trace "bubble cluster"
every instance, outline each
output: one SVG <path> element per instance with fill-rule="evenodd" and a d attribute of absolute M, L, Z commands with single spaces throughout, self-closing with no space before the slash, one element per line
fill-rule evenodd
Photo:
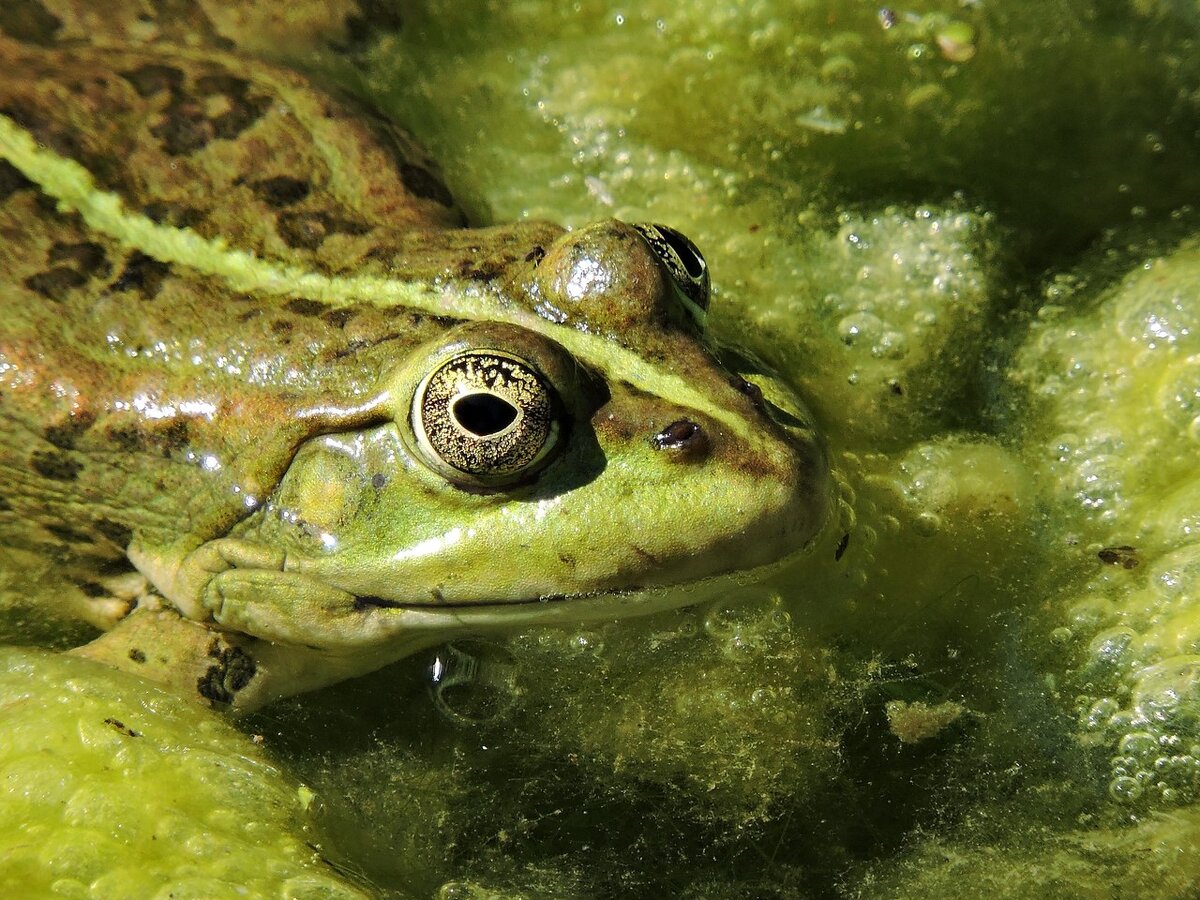
<path fill-rule="evenodd" d="M 1046 306 L 1035 321 L 1007 376 L 1020 396 L 1025 458 L 1058 510 L 1055 541 L 1077 553 L 1087 577 L 1065 600 L 1063 617 L 1051 637 L 1068 654 L 1067 679 L 1075 688 L 1079 727 L 1091 745 L 1106 748 L 1109 755 L 1107 796 L 1121 807 L 1136 809 L 1173 808 L 1200 800 L 1200 506 L 1200 477 L 1195 468 L 1195 421 L 1200 411 L 1200 326 L 1200 242 L 1188 239 L 1171 250 L 1140 258 L 1133 247 L 1121 253 L 1129 268 L 1093 290 L 1086 279 L 1059 280 L 1053 299 L 1064 306 Z"/>
<path fill-rule="evenodd" d="M 1025 398 L 1022 409 L 1027 459 L 1050 480 L 1057 503 L 1091 539 L 1106 543 L 1128 543 L 1157 519 L 1159 532 L 1170 527 L 1159 514 L 1163 498 L 1197 482 L 1193 472 L 1200 413 L 1200 309 L 1193 299 L 1200 291 L 1200 242 L 1187 241 L 1172 251 L 1131 267 L 1126 275 L 1098 296 L 1088 296 L 1086 282 L 1076 285 L 1075 313 L 1043 316 L 1031 323 L 1031 331 L 1007 378 Z M 1155 549 L 1168 549 L 1172 537 L 1164 534 Z"/>
<path fill-rule="evenodd" d="M 834 431 L 847 430 L 840 438 L 855 443 L 869 438 L 872 447 L 930 434 L 944 422 L 966 390 L 968 374 L 979 354 L 992 300 L 988 216 L 960 210 L 923 208 L 908 210 L 892 207 L 870 216 L 840 215 L 837 231 L 813 242 L 789 276 L 800 284 L 812 283 L 812 290 L 784 292 L 758 315 L 761 323 L 774 329 L 804 321 L 793 352 L 812 399 Z"/>

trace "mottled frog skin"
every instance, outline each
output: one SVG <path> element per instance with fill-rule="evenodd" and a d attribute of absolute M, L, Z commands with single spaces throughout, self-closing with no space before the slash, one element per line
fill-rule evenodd
<path fill-rule="evenodd" d="M 79 620 L 112 631 L 146 613 L 121 647 L 135 667 L 169 682 L 174 661 L 154 645 L 164 615 L 196 623 L 215 640 L 204 652 L 232 664 L 201 695 L 240 709 L 368 670 L 460 631 L 616 616 L 695 601 L 716 575 L 767 565 L 806 545 L 824 522 L 830 492 L 825 457 L 806 411 L 777 381 L 739 358 L 740 373 L 724 367 L 696 324 L 703 261 L 677 233 L 609 220 L 572 232 L 544 222 L 467 229 L 435 167 L 404 131 L 374 120 L 293 72 L 250 58 L 262 32 L 220 11 L 239 4 L 21 1 L 0 6 L 0 583 L 7 622 Z M 324 5 L 335 31 L 355 22 L 352 2 Z"/>

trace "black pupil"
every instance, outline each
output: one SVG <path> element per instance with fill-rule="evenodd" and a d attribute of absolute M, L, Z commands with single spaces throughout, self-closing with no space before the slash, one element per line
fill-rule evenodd
<path fill-rule="evenodd" d="M 685 268 L 689 276 L 693 278 L 700 278 L 704 272 L 704 262 L 698 250 L 689 239 L 673 229 L 660 227 L 660 231 L 667 242 L 675 251 Z"/>
<path fill-rule="evenodd" d="M 519 411 L 510 403 L 494 394 L 481 392 L 466 395 L 459 398 L 453 404 L 452 412 L 459 425 L 465 430 L 479 437 L 490 437 L 503 431 L 515 421 Z"/>

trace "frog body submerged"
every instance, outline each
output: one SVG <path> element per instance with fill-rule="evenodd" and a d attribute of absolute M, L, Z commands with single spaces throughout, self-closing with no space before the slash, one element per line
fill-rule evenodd
<path fill-rule="evenodd" d="M 610 221 L 571 233 L 545 222 L 468 230 L 430 161 L 402 131 L 369 123 L 298 75 L 209 44 L 64 37 L 0 12 L 0 464 L 6 485 L 0 509 L 7 601 L 110 628 L 151 597 L 206 627 L 236 635 L 275 683 L 246 693 L 245 706 L 372 668 L 458 630 L 643 611 L 696 598 L 673 587 L 773 561 L 806 543 L 823 523 L 828 494 L 825 459 L 805 412 L 772 378 L 759 374 L 754 385 L 721 367 L 693 324 L 683 286 L 651 245 L 665 234 Z M 91 4 L 45 3 L 46 22 L 76 21 Z"/>

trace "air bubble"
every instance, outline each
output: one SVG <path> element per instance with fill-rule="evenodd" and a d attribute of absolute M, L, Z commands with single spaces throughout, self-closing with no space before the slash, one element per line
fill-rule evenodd
<path fill-rule="evenodd" d="M 883 322 L 876 316 L 869 313 L 859 312 L 844 317 L 837 325 L 837 333 L 844 343 L 851 346 L 860 342 L 876 342 L 883 331 Z"/>
<path fill-rule="evenodd" d="M 1131 758 L 1146 757 L 1158 751 L 1158 745 L 1154 736 L 1146 731 L 1129 733 L 1123 737 L 1119 745 L 1119 752 Z"/>
<path fill-rule="evenodd" d="M 1138 635 L 1129 627 L 1118 627 L 1102 632 L 1093 639 L 1089 647 L 1092 665 L 1105 670 L 1118 671 L 1129 667 L 1133 661 L 1134 656 L 1140 642 Z"/>
<path fill-rule="evenodd" d="M 437 651 L 428 669 L 430 692 L 435 706 L 448 720 L 461 725 L 481 725 L 504 718 L 515 704 L 520 692 L 517 682 L 517 666 L 510 652 L 498 644 L 476 640 L 466 640 L 445 645 Z"/>
<path fill-rule="evenodd" d="M 1094 731 L 1105 728 L 1119 711 L 1119 705 L 1113 698 L 1102 698 L 1094 703 L 1088 710 L 1083 721 L 1084 728 Z"/>
<path fill-rule="evenodd" d="M 915 532 L 922 537 L 932 537 L 942 530 L 943 526 L 943 521 L 941 517 L 935 513 L 929 512 L 922 512 L 915 517 L 913 523 Z"/>
<path fill-rule="evenodd" d="M 1123 802 L 1134 802 L 1142 795 L 1143 788 L 1134 778 L 1123 776 L 1112 779 L 1109 786 L 1109 793 L 1116 800 Z"/>

